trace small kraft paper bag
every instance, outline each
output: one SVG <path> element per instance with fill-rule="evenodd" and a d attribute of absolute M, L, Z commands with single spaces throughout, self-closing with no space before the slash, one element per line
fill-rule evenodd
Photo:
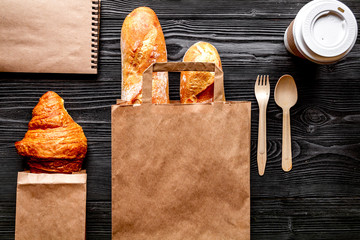
<path fill-rule="evenodd" d="M 212 63 L 182 62 L 184 63 L 154 63 L 143 73 L 143 103 L 139 105 L 127 105 L 120 101 L 112 107 L 112 239 L 182 240 L 201 239 L 205 240 L 220 239 L 250 239 L 250 128 L 251 102 L 224 101 L 223 72 Z M 152 78 L 154 72 L 173 72 L 177 71 L 200 71 L 215 72 L 214 95 L 214 103 L 181 104 L 175 101 L 168 104 L 151 104 Z"/>
<path fill-rule="evenodd" d="M 86 187 L 87 175 L 83 170 L 82 172 L 71 174 L 42 174 L 23 172 L 18 172 L 16 212 L 15 240 L 32 240 L 41 239 L 62 240 L 85 239 L 86 209 Z"/>

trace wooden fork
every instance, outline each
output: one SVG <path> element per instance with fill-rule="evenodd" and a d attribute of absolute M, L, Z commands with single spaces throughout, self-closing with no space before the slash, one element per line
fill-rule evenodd
<path fill-rule="evenodd" d="M 266 75 L 258 75 L 256 81 L 254 90 L 255 94 L 259 107 L 259 115 L 258 138 L 257 156 L 258 170 L 260 176 L 264 175 L 267 158 L 266 134 L 266 110 L 269 99 L 270 93 L 269 75 L 265 76 Z"/>

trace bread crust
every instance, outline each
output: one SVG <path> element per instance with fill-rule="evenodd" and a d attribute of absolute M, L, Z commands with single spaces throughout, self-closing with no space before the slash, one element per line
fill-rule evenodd
<path fill-rule="evenodd" d="M 154 11 L 147 7 L 139 7 L 131 12 L 124 20 L 121 32 L 121 46 L 122 68 L 122 91 L 121 98 L 130 104 L 141 103 L 142 95 L 142 74 L 153 62 L 167 62 L 167 56 L 165 40 L 160 23 Z M 168 74 L 163 72 L 157 72 L 153 74 L 152 102 L 160 104 L 165 103 L 169 103 L 168 84 Z"/>
<path fill-rule="evenodd" d="M 211 72 L 201 72 L 185 71 L 181 72 L 180 83 L 180 99 L 181 103 L 205 103 L 213 101 L 214 89 L 214 83 L 215 73 Z M 220 57 L 215 47 L 209 43 L 205 42 L 198 42 L 191 46 L 185 54 L 182 62 L 212 62 L 216 64 L 220 69 L 222 69 Z"/>
<path fill-rule="evenodd" d="M 28 163 L 31 172 L 56 172 L 67 173 L 76 172 L 80 170 L 87 151 L 87 140 L 81 127 L 73 120 L 64 107 L 64 101 L 59 95 L 54 92 L 49 91 L 42 96 L 32 112 L 32 118 L 28 125 L 28 130 L 23 139 L 14 144 L 19 154 L 28 158 Z"/>

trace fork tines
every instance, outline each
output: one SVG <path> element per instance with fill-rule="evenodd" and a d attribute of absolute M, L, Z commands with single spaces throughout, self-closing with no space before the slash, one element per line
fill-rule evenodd
<path fill-rule="evenodd" d="M 256 85 L 268 85 L 269 83 L 269 75 L 258 75 L 256 81 Z M 260 76 L 260 80 L 259 82 L 259 78 Z"/>

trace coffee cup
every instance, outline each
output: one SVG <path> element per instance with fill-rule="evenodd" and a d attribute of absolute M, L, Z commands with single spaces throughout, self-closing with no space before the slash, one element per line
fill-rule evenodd
<path fill-rule="evenodd" d="M 287 50 L 294 55 L 314 62 L 320 64 L 331 64 L 337 62 L 348 54 L 351 50 L 356 42 L 358 30 L 356 20 L 354 15 L 350 9 L 340 1 L 334 0 L 313 0 L 301 8 L 294 20 L 291 22 L 284 35 L 284 42 Z"/>

